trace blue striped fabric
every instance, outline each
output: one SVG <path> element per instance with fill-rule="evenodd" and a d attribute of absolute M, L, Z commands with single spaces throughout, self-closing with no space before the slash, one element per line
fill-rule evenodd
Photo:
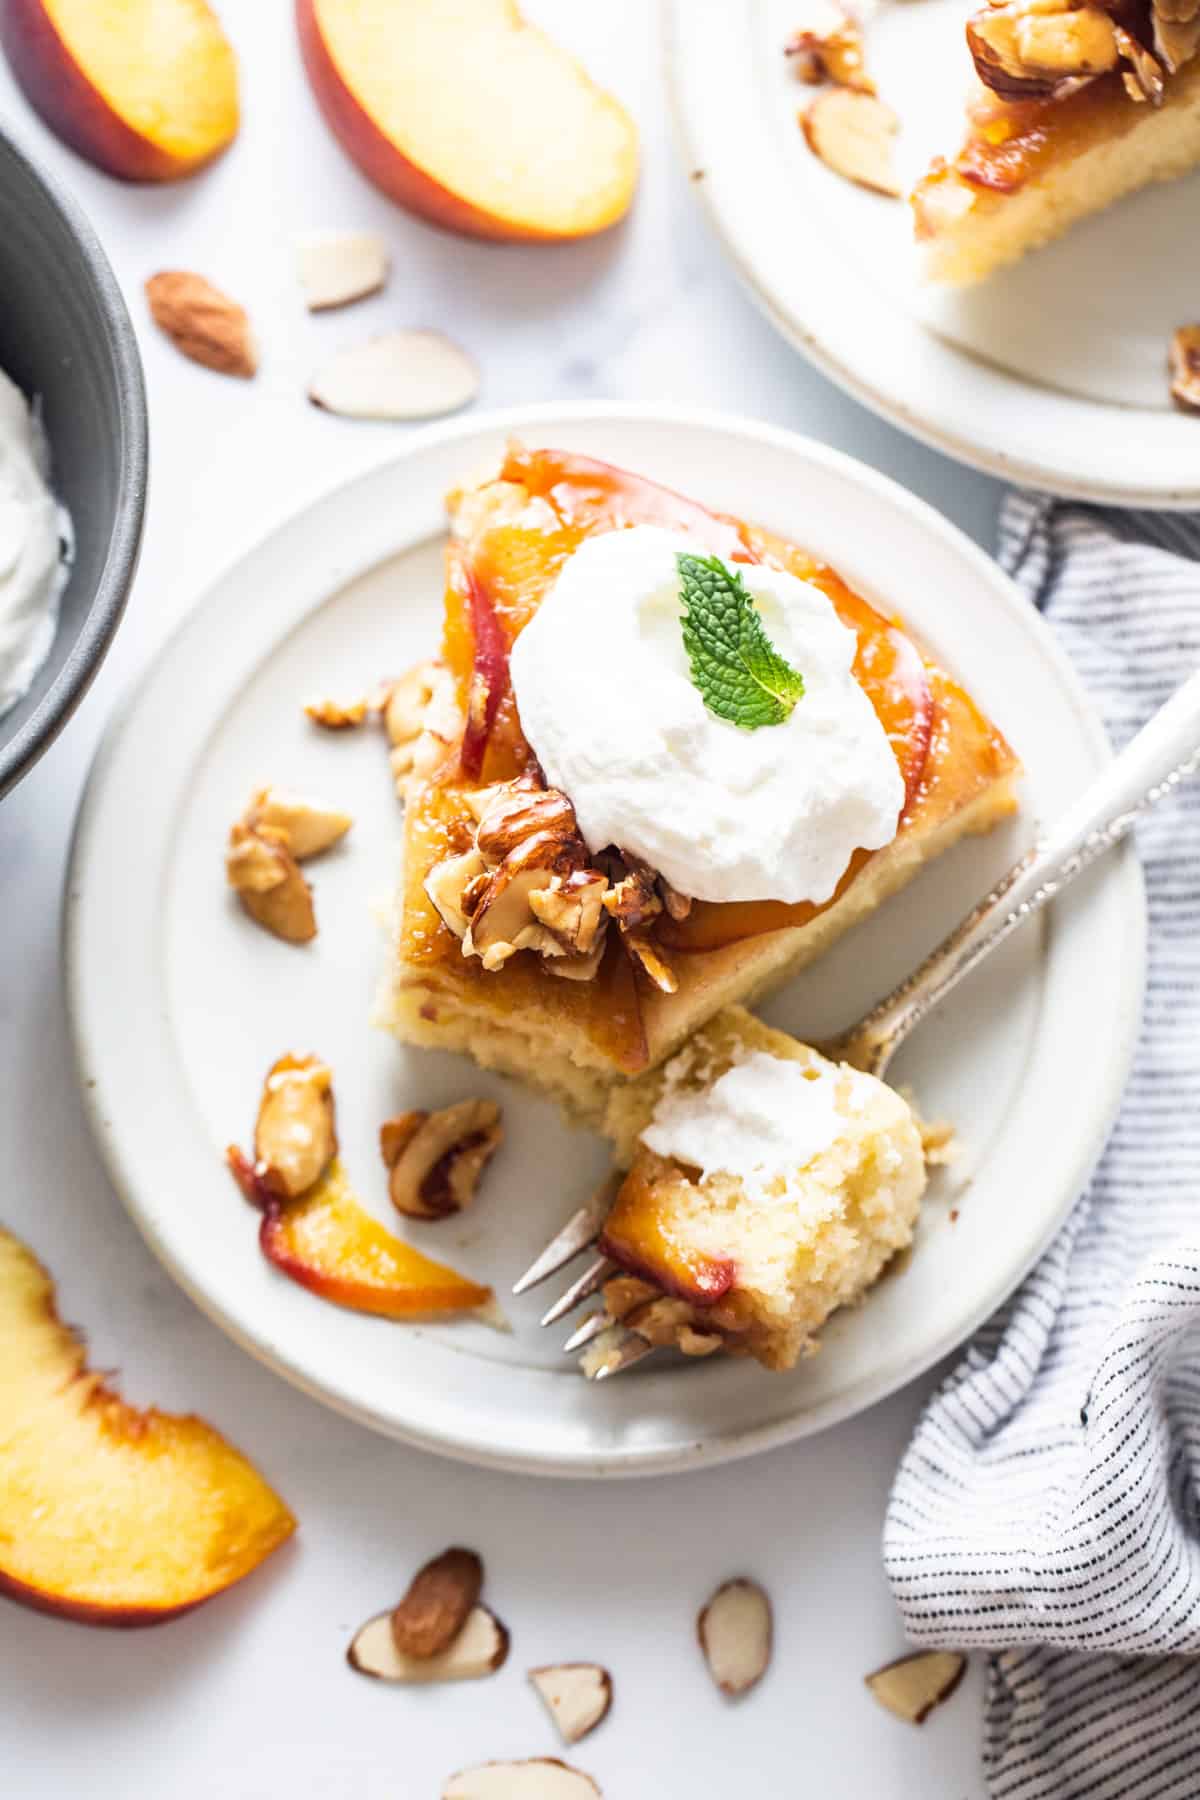
<path fill-rule="evenodd" d="M 1035 1273 L 980 1335 L 928 1405 L 895 1480 L 884 1532 L 885 1565 L 909 1635 L 916 1643 L 990 1651 L 983 1757 L 989 1792 L 997 1800 L 1189 1800 L 1200 1795 L 1200 1649 L 1200 786 L 1194 781 L 1138 829 L 1150 905 L 1150 972 L 1141 1041 L 1122 1113 L 1091 1187 Z M 1200 662 L 1200 517 L 1111 513 L 1018 493 L 1009 499 L 1001 518 L 1000 556 L 1031 600 L 1043 608 L 1100 708 L 1115 745 L 1124 743 Z"/>

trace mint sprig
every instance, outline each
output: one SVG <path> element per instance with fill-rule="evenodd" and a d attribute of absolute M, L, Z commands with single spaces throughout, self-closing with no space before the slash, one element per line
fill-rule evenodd
<path fill-rule="evenodd" d="M 771 644 L 753 599 L 737 571 L 729 568 L 717 557 L 704 558 L 684 553 L 676 557 L 681 584 L 683 642 L 689 658 L 691 678 L 711 713 L 747 731 L 784 723 L 805 691 L 804 679 Z"/>

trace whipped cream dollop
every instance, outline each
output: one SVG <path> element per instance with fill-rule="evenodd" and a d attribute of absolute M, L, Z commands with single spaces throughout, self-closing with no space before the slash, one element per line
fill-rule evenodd
<path fill-rule="evenodd" d="M 0 715 L 24 695 L 49 652 L 55 632 L 59 599 L 68 574 L 69 519 L 54 497 L 46 477 L 46 455 L 41 430 L 20 390 L 0 371 Z"/>
<path fill-rule="evenodd" d="M 878 849 L 893 839 L 905 795 L 903 779 L 880 719 L 851 672 L 857 643 L 822 590 L 780 569 L 737 564 L 775 649 L 804 677 L 805 692 L 785 722 L 748 731 L 712 715 L 692 680 L 682 636 L 678 554 L 698 551 L 693 540 L 656 527 L 640 526 L 588 538 L 571 557 L 512 649 L 511 679 L 523 730 L 550 784 L 568 794 L 591 852 L 613 844 L 640 857 L 682 894 L 708 901 L 826 902 L 856 849 Z"/>
<path fill-rule="evenodd" d="M 878 1083 L 848 1066 L 819 1061 L 804 1063 L 756 1051 L 745 1055 L 708 1087 L 697 1092 L 668 1085 L 640 1139 L 653 1153 L 699 1168 L 702 1179 L 721 1173 L 737 1178 L 753 1198 L 792 1191 L 778 1180 L 802 1170 L 846 1133 L 847 1117 L 867 1109 Z"/>

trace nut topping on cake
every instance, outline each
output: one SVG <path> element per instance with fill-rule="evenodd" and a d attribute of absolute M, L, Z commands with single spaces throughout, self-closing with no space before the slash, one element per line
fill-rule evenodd
<path fill-rule="evenodd" d="M 478 850 L 472 848 L 462 853 L 451 856 L 434 865 L 424 880 L 425 891 L 444 923 L 460 940 L 465 937 L 487 875 L 487 866 Z"/>
<path fill-rule="evenodd" d="M 967 38 L 981 81 L 1005 99 L 1051 99 L 1070 92 L 1080 83 L 1119 69 L 1127 92 L 1134 101 L 1162 102 L 1167 77 L 1189 60 L 1200 46 L 1200 0 L 1135 0 L 1133 5 L 1107 0 L 1074 5 L 1071 0 L 995 0 L 967 23 Z"/>
<path fill-rule="evenodd" d="M 662 992 L 676 992 L 677 978 L 649 935 L 658 916 L 685 919 L 693 903 L 638 859 L 610 847 L 593 866 L 570 799 L 561 790 L 547 786 L 535 767 L 512 781 L 464 791 L 459 843 L 469 843 L 436 863 L 424 880 L 425 892 L 446 926 L 460 940 L 464 957 L 477 957 L 493 973 L 523 949 L 538 953 L 552 973 L 573 980 L 592 980 L 600 968 L 611 918 L 631 959 Z"/>
<path fill-rule="evenodd" d="M 1086 5 L 1072 10 L 1065 1 L 1049 9 L 1045 0 L 1014 0 L 1009 4 L 994 5 L 975 15 L 967 25 L 967 40 L 981 80 L 1003 97 L 1016 99 L 1050 97 L 1064 81 L 1116 70 L 1121 58 L 1113 19 L 1098 6 Z"/>
<path fill-rule="evenodd" d="M 529 896 L 530 906 L 535 918 L 568 950 L 586 956 L 596 947 L 606 924 L 605 906 L 608 894 L 607 879 L 600 871 L 589 869 L 574 870 L 565 878 L 555 875 L 546 887 L 534 890 Z"/>
<path fill-rule="evenodd" d="M 546 886 L 557 876 L 560 880 L 578 867 L 576 842 L 544 830 L 524 840 L 498 863 L 480 894 L 462 947 L 465 955 L 479 955 L 486 970 L 499 969 L 516 951 L 534 949 L 544 956 L 562 956 L 565 948 L 534 916 L 529 895 Z"/>
<path fill-rule="evenodd" d="M 655 873 L 628 856 L 624 861 L 627 872 L 604 894 L 604 906 L 622 929 L 628 932 L 638 931 L 663 911 L 663 902 L 657 891 Z"/>

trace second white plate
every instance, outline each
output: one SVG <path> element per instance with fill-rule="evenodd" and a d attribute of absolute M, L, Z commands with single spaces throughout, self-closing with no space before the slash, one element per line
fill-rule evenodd
<path fill-rule="evenodd" d="M 379 1122 L 398 1109 L 488 1093 L 503 1101 L 508 1137 L 471 1214 L 411 1231 L 421 1247 L 494 1284 L 500 1296 L 607 1165 L 605 1147 L 520 1088 L 454 1057 L 401 1049 L 368 1023 L 387 948 L 373 915 L 395 881 L 400 819 L 378 735 L 318 733 L 300 711 L 313 694 L 350 694 L 430 653 L 441 627 L 442 497 L 451 485 L 497 462 L 509 433 L 612 460 L 797 537 L 907 619 L 1010 735 L 1027 765 L 1026 812 L 1010 829 L 961 845 L 773 1001 L 767 1015 L 801 1035 L 820 1036 L 854 1017 L 914 965 L 1107 758 L 1102 731 L 1051 633 L 998 569 L 961 534 L 894 484 L 822 446 L 778 431 L 711 416 L 593 407 L 520 411 L 423 433 L 385 465 L 324 496 L 269 534 L 201 599 L 112 724 L 86 793 L 69 872 L 66 924 L 69 999 L 84 1093 L 113 1179 L 148 1241 L 195 1300 L 239 1342 L 303 1388 L 381 1431 L 483 1464 L 571 1475 L 615 1475 L 692 1467 L 799 1437 L 865 1407 L 948 1353 L 1014 1287 L 1075 1199 L 1114 1115 L 1134 1040 L 1141 992 L 1143 907 L 1137 863 L 1121 853 L 1079 881 L 1046 924 L 1012 940 L 916 1038 L 896 1069 L 930 1114 L 954 1119 L 967 1149 L 963 1164 L 931 1189 L 913 1255 L 854 1312 L 833 1320 L 821 1354 L 785 1377 L 743 1362 L 643 1369 L 601 1387 L 587 1386 L 538 1322 L 543 1293 L 510 1304 L 511 1337 L 476 1324 L 406 1327 L 342 1311 L 283 1279 L 258 1254 L 255 1219 L 222 1166 L 226 1143 L 248 1140 L 264 1070 L 283 1050 L 316 1050 L 334 1065 L 343 1156 L 363 1201 L 392 1225 L 376 1145 Z M 299 951 L 249 924 L 223 886 L 223 841 L 253 788 L 267 780 L 330 799 L 356 817 L 346 845 L 312 869 L 321 935 Z"/>
<path fill-rule="evenodd" d="M 1128 505 L 1186 507 L 1200 506 L 1200 422 L 1172 408 L 1165 373 L 1171 331 L 1196 317 L 1200 285 L 1200 173 L 1136 195 L 976 288 L 957 291 L 928 288 L 918 278 L 909 207 L 856 188 L 827 170 L 807 149 L 796 115 L 813 91 L 798 84 L 782 52 L 796 21 L 793 0 L 666 0 L 668 71 L 687 163 L 735 267 L 779 328 L 830 376 L 897 425 L 946 453 L 992 474 L 1065 495 Z M 868 56 L 882 95 L 901 115 L 901 176 L 915 180 L 935 153 L 952 154 L 961 141 L 970 65 L 962 30 L 974 0 L 879 0 L 867 27 Z"/>

